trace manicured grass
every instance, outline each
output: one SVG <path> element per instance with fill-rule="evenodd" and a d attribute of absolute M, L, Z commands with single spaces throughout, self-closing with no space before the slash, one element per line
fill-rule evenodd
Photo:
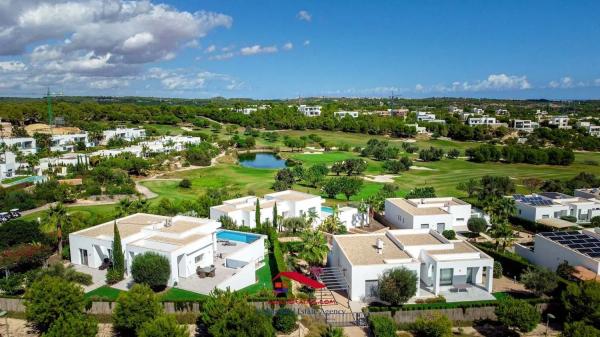
<path fill-rule="evenodd" d="M 24 179 L 30 176 L 14 176 L 16 177 L 7 178 L 3 180 L 2 181 L 3 184 L 7 184 Z"/>
<path fill-rule="evenodd" d="M 297 160 L 302 161 L 305 167 L 309 167 L 318 164 L 324 164 L 330 167 L 334 162 L 357 158 L 366 160 L 368 164 L 365 174 L 383 174 L 382 163 L 371 159 L 362 157 L 353 152 L 331 151 L 332 152 L 317 153 L 313 154 L 295 153 L 286 152 L 279 154 L 284 158 L 291 158 Z"/>
<path fill-rule="evenodd" d="M 148 124 L 148 126 L 157 129 L 158 132 L 162 135 L 180 135 L 182 134 L 184 130 L 183 130 L 178 126 L 173 125 L 153 124 Z"/>
<path fill-rule="evenodd" d="M 89 292 L 85 294 L 86 299 L 87 298 L 100 298 L 107 301 L 116 301 L 120 293 L 124 292 L 123 291 L 118 289 L 113 288 L 107 285 L 104 285 Z"/>
<path fill-rule="evenodd" d="M 170 288 L 160 295 L 159 296 L 159 300 L 164 302 L 191 301 L 195 301 L 204 299 L 208 296 L 205 295 L 189 291 L 177 288 Z"/>

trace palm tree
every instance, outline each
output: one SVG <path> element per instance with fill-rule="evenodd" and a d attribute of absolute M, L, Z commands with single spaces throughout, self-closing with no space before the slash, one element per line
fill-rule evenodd
<path fill-rule="evenodd" d="M 329 251 L 329 248 L 324 234 L 319 231 L 307 230 L 301 233 L 302 245 L 302 249 L 300 253 L 299 252 L 299 257 L 305 261 L 311 266 L 322 265 L 326 256 Z"/>
<path fill-rule="evenodd" d="M 126 216 L 130 214 L 132 205 L 132 201 L 128 198 L 122 198 L 124 199 L 120 199 L 117 205 L 116 209 L 116 213 L 117 217 L 121 217 Z"/>
<path fill-rule="evenodd" d="M 60 258 L 62 258 L 63 242 L 62 229 L 63 225 L 69 221 L 69 215 L 64 205 L 60 201 L 58 203 L 52 206 L 48 209 L 46 214 L 47 220 L 52 226 L 56 228 L 58 243 L 58 254 Z"/>
<path fill-rule="evenodd" d="M 25 161 L 26 161 L 31 170 L 32 175 L 36 174 L 35 173 L 35 166 L 39 165 L 40 161 L 38 157 L 36 155 L 30 154 L 25 157 Z"/>
<path fill-rule="evenodd" d="M 494 224 L 490 230 L 490 236 L 496 240 L 496 249 L 497 251 L 500 245 L 504 251 L 508 245 L 512 245 L 515 239 L 512 229 L 508 224 Z"/>
<path fill-rule="evenodd" d="M 312 226 L 314 223 L 319 217 L 318 213 L 315 211 L 316 210 L 310 209 L 307 214 L 307 217 L 306 222 Z"/>

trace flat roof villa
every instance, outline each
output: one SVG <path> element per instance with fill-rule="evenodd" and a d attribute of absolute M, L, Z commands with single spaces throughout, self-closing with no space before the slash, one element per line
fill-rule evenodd
<path fill-rule="evenodd" d="M 171 268 L 171 274 L 168 282 L 169 286 L 176 285 L 180 288 L 201 293 L 208 293 L 215 288 L 238 290 L 256 283 L 256 270 L 263 265 L 265 248 L 264 244 L 265 236 L 255 234 L 221 230 L 218 222 L 209 219 L 184 216 L 169 217 L 142 213 L 138 213 L 69 234 L 71 263 L 79 267 L 86 267 L 90 269 L 97 269 L 112 258 L 113 230 L 115 221 L 120 232 L 126 267 L 126 274 L 129 275 L 133 259 L 140 254 L 152 252 L 165 256 L 169 261 Z M 198 268 L 212 271 L 209 277 L 203 277 L 198 274 Z"/>
<path fill-rule="evenodd" d="M 318 217 L 313 226 L 319 225 L 323 216 L 321 212 L 321 206 L 324 201 L 319 196 L 292 190 L 287 190 L 278 192 L 267 194 L 262 198 L 254 196 L 248 196 L 224 201 L 222 205 L 214 206 L 210 208 L 210 218 L 214 220 L 219 220 L 221 216 L 228 216 L 234 220 L 240 226 L 256 227 L 255 215 L 256 203 L 258 200 L 261 211 L 261 222 L 272 221 L 274 204 L 277 204 L 277 213 L 284 218 L 297 217 L 306 215 L 315 211 Z"/>
<path fill-rule="evenodd" d="M 585 271 L 595 279 L 600 280 L 600 228 L 584 229 L 580 231 L 565 231 L 543 232 L 536 234 L 532 245 L 515 244 L 515 252 L 529 261 L 534 264 L 539 265 L 554 271 L 557 269 L 558 265 L 566 261 L 572 266 Z"/>
<path fill-rule="evenodd" d="M 430 229 L 435 230 L 441 233 L 445 230 L 461 230 L 466 229 L 468 220 L 471 216 L 471 205 L 459 199 L 451 197 L 442 197 L 440 198 L 406 199 L 402 198 L 390 198 L 385 200 L 385 219 L 397 228 L 406 229 Z"/>
<path fill-rule="evenodd" d="M 339 235 L 333 236 L 333 246 L 328 258 L 328 266 L 339 270 L 340 280 L 336 281 L 347 285 L 349 299 L 352 301 L 367 302 L 378 299 L 376 292 L 379 277 L 387 270 L 403 267 L 413 271 L 418 279 L 416 298 L 444 295 L 449 302 L 454 301 L 494 299 L 491 294 L 493 281 L 493 259 L 469 244 L 458 240 L 448 240 L 434 230 L 426 229 L 402 229 L 400 230 L 388 230 L 382 233 Z"/>
<path fill-rule="evenodd" d="M 512 196 L 515 201 L 517 209 L 517 217 L 533 222 L 545 219 L 559 219 L 564 216 L 571 216 L 576 217 L 578 223 L 589 223 L 592 217 L 600 215 L 600 201 L 593 198 L 588 198 L 576 196 L 572 196 L 556 192 L 543 192 L 538 194 L 524 195 L 517 194 Z"/>

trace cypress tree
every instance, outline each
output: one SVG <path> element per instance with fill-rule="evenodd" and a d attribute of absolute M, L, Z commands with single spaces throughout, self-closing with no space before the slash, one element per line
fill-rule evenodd
<path fill-rule="evenodd" d="M 257 197 L 256 203 L 255 216 L 255 220 L 256 228 L 259 229 L 260 229 L 261 225 L 260 216 L 260 207 L 259 200 Z"/>
<path fill-rule="evenodd" d="M 114 236 L 112 249 L 113 261 L 113 267 L 112 267 L 122 280 L 123 279 L 125 270 L 124 259 L 120 235 L 117 225 L 116 220 L 114 223 Z"/>
<path fill-rule="evenodd" d="M 273 209 L 273 215 L 272 226 L 275 231 L 279 230 L 278 229 L 278 219 L 277 204 L 275 201 Z"/>

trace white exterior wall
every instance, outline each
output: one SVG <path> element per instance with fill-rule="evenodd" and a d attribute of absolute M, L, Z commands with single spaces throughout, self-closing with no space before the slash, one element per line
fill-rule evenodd
<path fill-rule="evenodd" d="M 412 271 L 414 271 L 417 276 L 417 292 L 415 296 L 419 297 L 420 295 L 419 289 L 420 277 L 420 264 L 417 262 L 408 262 L 406 263 L 396 263 L 373 265 L 352 266 L 351 277 L 351 282 L 349 285 L 349 292 L 351 300 L 356 301 L 360 301 L 365 300 L 365 293 L 366 289 L 365 285 L 365 281 L 372 280 L 378 280 L 381 275 L 386 271 L 391 269 L 403 267 Z"/>
<path fill-rule="evenodd" d="M 216 288 L 223 290 L 227 290 L 228 289 L 232 291 L 240 290 L 253 284 L 256 283 L 256 268 L 254 264 L 248 263 L 243 267 L 238 269 L 234 275 L 217 285 Z"/>
<path fill-rule="evenodd" d="M 123 139 L 127 141 L 132 141 L 138 139 L 145 138 L 146 134 L 144 129 L 138 128 L 118 128 L 116 129 L 103 131 L 103 143 L 106 144 L 110 139 L 115 138 L 119 138 Z"/>
<path fill-rule="evenodd" d="M 515 252 L 529 261 L 534 264 L 542 266 L 555 272 L 558 266 L 564 261 L 566 261 L 572 266 L 580 265 L 599 274 L 600 274 L 600 261 L 563 246 L 556 242 L 554 242 L 539 235 L 536 235 L 534 241 L 534 248 L 533 252 L 527 247 L 516 245 L 515 248 Z"/>
<path fill-rule="evenodd" d="M 569 207 L 564 205 L 560 205 L 542 206 L 534 207 L 534 206 L 516 201 L 515 205 L 517 209 L 516 216 L 523 219 L 534 222 L 540 219 L 549 218 L 560 218 L 560 216 L 567 215 L 569 214 Z M 557 211 L 559 213 L 557 217 L 556 215 Z"/>
<path fill-rule="evenodd" d="M 16 162 L 16 157 L 14 153 L 8 151 L 3 154 L 0 154 L 0 182 L 2 179 L 9 178 L 15 176 L 17 170 L 19 166 Z"/>
<path fill-rule="evenodd" d="M 87 132 L 85 133 L 76 134 L 58 135 L 53 135 L 51 138 L 52 146 L 51 144 L 50 150 L 54 152 L 69 152 L 74 151 L 76 144 L 81 141 L 85 143 L 86 147 L 91 147 L 95 145 L 88 141 L 88 136 Z"/>
<path fill-rule="evenodd" d="M 21 137 L 17 138 L 0 138 L 0 144 L 4 143 L 9 149 L 15 145 L 22 153 L 26 155 L 30 154 L 34 154 L 37 152 L 36 143 L 35 139 L 31 137 Z"/>
<path fill-rule="evenodd" d="M 361 225 L 361 219 L 365 226 L 369 224 L 369 218 L 368 214 L 363 214 L 365 215 L 359 213 L 358 209 L 351 207 L 345 207 L 338 210 L 338 217 L 340 222 L 348 229 L 362 226 Z"/>
<path fill-rule="evenodd" d="M 393 224 L 395 228 L 404 229 L 423 229 L 422 225 L 428 224 L 428 229 L 437 230 L 438 228 L 438 224 L 444 224 L 444 230 L 452 230 L 456 227 L 466 227 L 468 220 L 471 215 L 471 205 L 453 205 L 448 208 L 448 214 L 420 215 L 415 215 L 408 212 L 395 205 L 392 201 L 386 200 L 385 203 L 385 218 Z"/>

